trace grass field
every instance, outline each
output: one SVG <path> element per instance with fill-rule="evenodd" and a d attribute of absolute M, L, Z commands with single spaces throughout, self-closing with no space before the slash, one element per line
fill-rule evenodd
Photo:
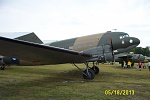
<path fill-rule="evenodd" d="M 65 64 L 61 65 L 57 65 L 37 66 L 10 66 L 12 67 L 5 69 L 7 70 L 0 70 L 0 100 L 33 100 L 71 100 L 69 99 L 76 100 L 83 100 L 81 99 L 90 100 L 128 100 L 126 99 L 135 100 L 150 100 L 150 72 L 146 69 L 142 69 L 142 71 L 140 71 L 135 68 L 127 69 L 122 69 L 119 64 L 118 66 L 117 64 L 116 68 L 112 65 L 105 64 L 99 66 L 100 70 L 101 70 L 99 74 L 97 76 L 96 75 L 94 80 L 89 81 L 82 78 L 82 74 L 73 65 L 69 64 Z M 82 64 L 78 64 L 84 69 L 86 65 Z M 124 91 L 126 90 L 127 92 Z"/>

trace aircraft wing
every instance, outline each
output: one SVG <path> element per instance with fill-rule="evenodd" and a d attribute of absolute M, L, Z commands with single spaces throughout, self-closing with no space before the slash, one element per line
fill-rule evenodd
<path fill-rule="evenodd" d="M 76 63 L 85 62 L 86 60 L 91 58 L 92 56 L 88 54 L 81 53 L 79 52 L 66 49 L 60 48 L 49 46 L 47 46 L 35 43 L 19 40 L 15 39 L 11 39 L 3 37 L 0 37 L 0 55 L 12 57 L 17 58 L 23 60 L 30 61 L 37 64 L 54 64 L 71 63 Z"/>
<path fill-rule="evenodd" d="M 126 57 L 130 58 L 134 57 L 130 54 L 118 54 L 114 56 L 117 58 L 123 58 L 121 59 L 126 58 L 128 58 Z"/>
<path fill-rule="evenodd" d="M 30 33 L 29 33 L 19 37 L 15 38 L 14 39 L 27 41 L 36 43 L 43 44 L 43 43 L 34 32 Z"/>

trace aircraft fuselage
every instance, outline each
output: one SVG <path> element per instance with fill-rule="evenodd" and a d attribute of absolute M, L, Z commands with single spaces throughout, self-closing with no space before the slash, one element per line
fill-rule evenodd
<path fill-rule="evenodd" d="M 107 33 L 102 33 L 96 34 L 80 37 L 70 39 L 54 42 L 50 44 L 49 45 L 49 46 L 53 46 L 62 48 L 69 49 L 77 51 L 84 51 L 95 47 L 107 45 L 111 46 L 110 45 L 114 46 L 113 47 L 114 53 L 121 53 L 129 50 L 137 46 L 140 42 L 140 40 L 136 38 L 132 37 L 128 37 L 130 36 L 126 33 L 122 32 L 105 32 Z M 111 43 L 112 40 L 112 44 Z"/>
<path fill-rule="evenodd" d="M 90 61 L 94 61 L 98 59 L 98 58 L 95 57 L 102 56 L 104 52 L 107 59 L 108 60 L 112 60 L 112 56 L 111 54 L 113 49 L 114 54 L 116 54 L 124 52 L 129 50 L 137 46 L 140 42 L 140 40 L 136 38 L 132 37 L 128 37 L 130 36 L 126 33 L 122 32 L 104 32 L 106 33 L 101 33 L 85 36 L 69 39 L 64 40 L 51 43 L 48 45 L 46 46 L 52 46 L 61 48 L 68 49 L 75 51 L 82 52 L 86 54 L 89 54 L 93 56 L 93 59 L 88 60 Z M 38 62 L 33 62 L 21 60 L 19 60 L 21 65 L 33 65 L 37 63 Z M 7 61 L 12 62 L 16 61 L 17 60 L 11 59 L 7 59 L 5 58 Z M 3 61 L 4 61 L 4 59 L 0 60 Z M 18 62 L 17 63 L 18 65 Z"/>

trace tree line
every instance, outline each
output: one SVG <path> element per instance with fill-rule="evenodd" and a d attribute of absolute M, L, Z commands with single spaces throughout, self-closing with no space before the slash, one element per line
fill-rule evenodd
<path fill-rule="evenodd" d="M 141 54 L 145 56 L 149 56 L 150 58 L 150 52 L 149 47 L 141 48 L 143 47 L 135 47 L 137 48 L 132 48 L 134 49 L 130 50 L 130 52 L 134 52 L 134 54 Z"/>

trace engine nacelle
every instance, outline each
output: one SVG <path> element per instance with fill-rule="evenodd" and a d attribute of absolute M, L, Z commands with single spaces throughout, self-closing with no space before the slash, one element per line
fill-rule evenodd
<path fill-rule="evenodd" d="M 82 53 L 89 54 L 90 54 L 94 57 L 93 58 L 88 60 L 89 62 L 92 61 L 90 62 L 94 61 L 103 62 L 109 61 L 113 61 L 113 58 L 111 49 L 110 45 L 103 45 L 96 47 L 92 48 L 82 51 Z"/>
<path fill-rule="evenodd" d="M 5 56 L 1 56 L 0 59 L 0 65 L 8 65 L 6 66 L 14 65 L 18 65 L 27 66 L 38 65 L 42 65 L 40 63 L 33 61 L 35 62 L 31 61 L 22 60 L 15 58 L 13 58 Z"/>
<path fill-rule="evenodd" d="M 20 63 L 19 59 L 15 58 L 7 57 L 8 56 L 4 56 L 0 58 L 0 65 L 19 65 Z"/>

